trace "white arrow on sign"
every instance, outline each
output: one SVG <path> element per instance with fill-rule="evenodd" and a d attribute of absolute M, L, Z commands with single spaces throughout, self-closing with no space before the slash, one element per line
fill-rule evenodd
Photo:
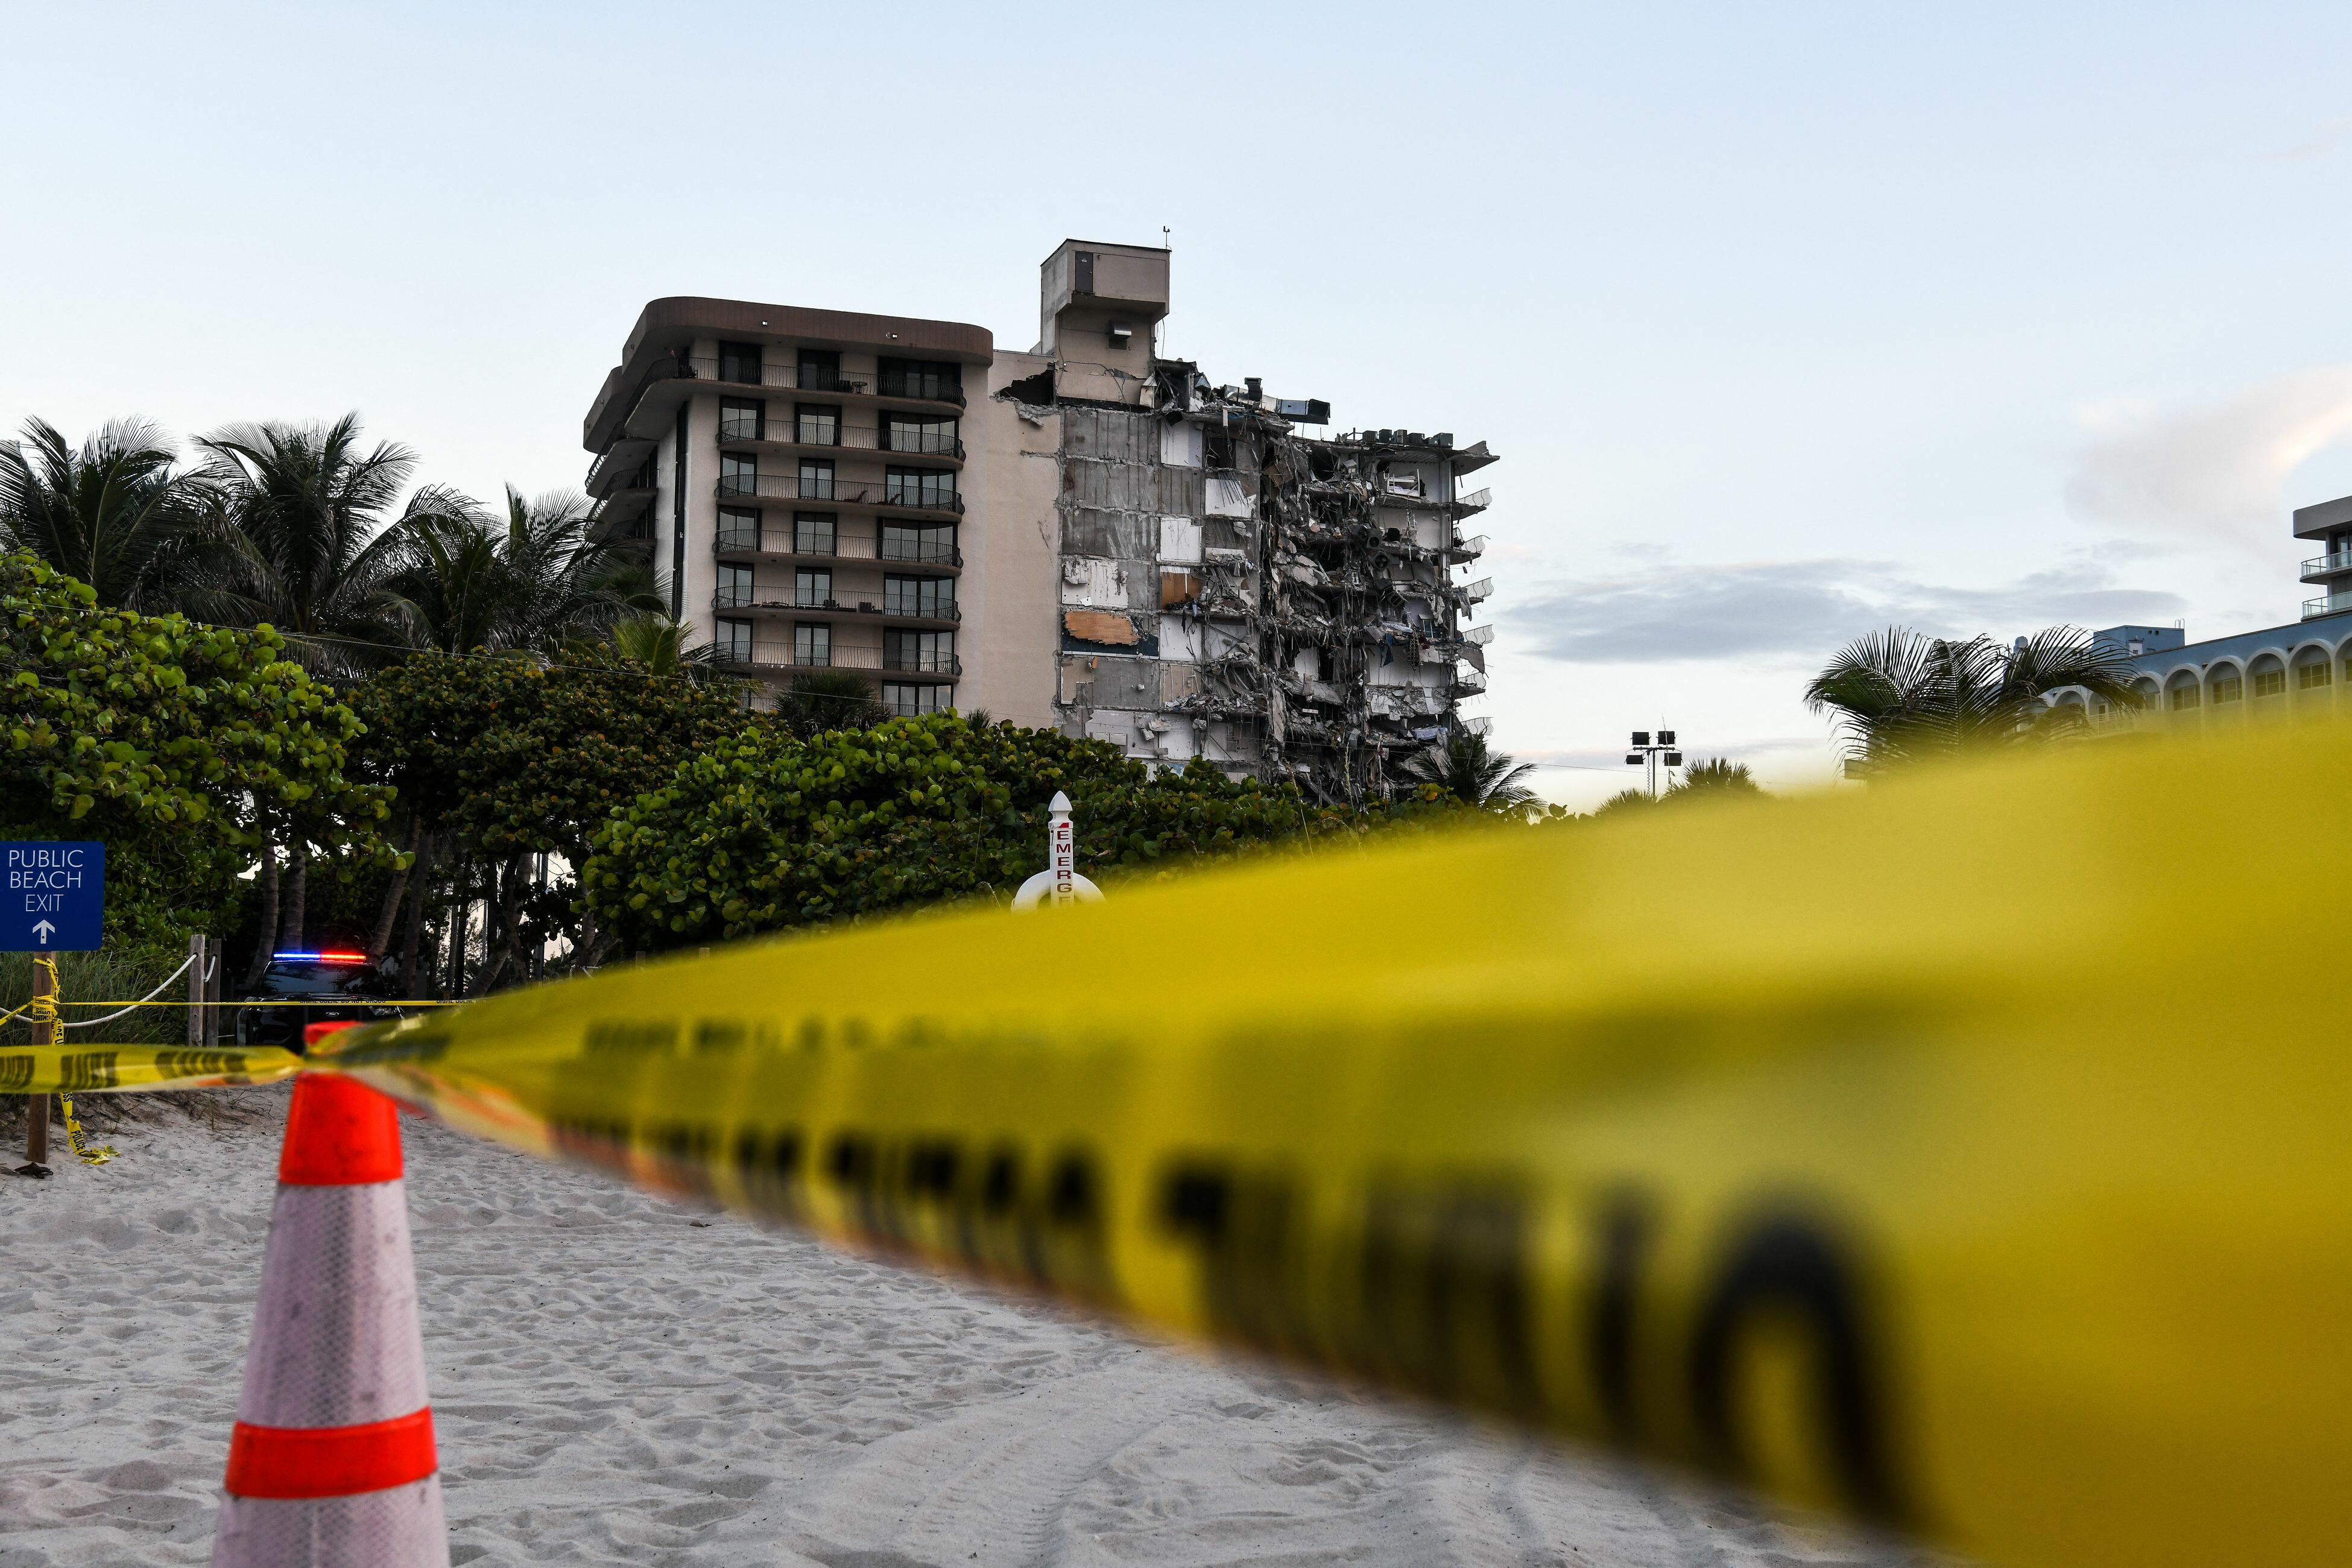
<path fill-rule="evenodd" d="M 49 936 L 54 933 L 55 928 L 51 922 L 45 920 L 34 925 L 33 931 L 40 940 L 42 945 L 46 946 Z"/>

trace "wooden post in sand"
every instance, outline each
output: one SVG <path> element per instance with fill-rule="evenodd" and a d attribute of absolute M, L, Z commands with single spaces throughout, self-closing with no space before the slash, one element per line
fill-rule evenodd
<path fill-rule="evenodd" d="M 50 1173 L 47 1167 L 50 1096 L 45 1093 L 27 1097 L 26 1164 L 17 1170 L 20 1175 L 46 1176 Z M 40 1044 L 55 1046 L 61 1043 L 61 1027 L 56 1020 L 54 968 L 45 958 L 34 963 L 34 1005 L 31 1009 Z"/>
<path fill-rule="evenodd" d="M 190 1049 L 201 1049 L 205 1044 L 204 1034 L 205 1010 L 203 1005 L 205 998 L 206 937 L 199 932 L 189 937 L 189 960 L 186 988 L 188 1005 L 186 1016 L 185 1043 Z"/>

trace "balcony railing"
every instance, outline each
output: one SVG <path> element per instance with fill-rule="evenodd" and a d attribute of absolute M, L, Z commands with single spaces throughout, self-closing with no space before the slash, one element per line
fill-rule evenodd
<path fill-rule="evenodd" d="M 887 671 L 908 673 L 958 675 L 961 673 L 960 657 L 949 652 L 900 651 L 891 652 L 885 650 L 880 668 Z"/>
<path fill-rule="evenodd" d="M 928 608 L 914 607 L 909 602 L 886 595 L 880 603 L 866 598 L 847 602 L 837 597 L 802 596 L 796 594 L 783 598 L 759 599 L 754 593 L 722 588 L 714 591 L 713 609 L 721 612 L 757 611 L 787 613 L 803 612 L 845 616 L 863 616 L 960 623 L 960 605 L 952 600 L 935 603 Z"/>
<path fill-rule="evenodd" d="M 1484 578 L 1461 586 L 1459 591 L 1466 602 L 1475 604 L 1490 596 L 1493 590 L 1493 582 L 1491 578 Z"/>
<path fill-rule="evenodd" d="M 961 459 L 967 455 L 962 442 L 955 436 L 944 433 L 840 426 L 803 426 L 791 419 L 763 420 L 753 416 L 739 416 L 720 419 L 718 439 L 722 443 L 757 442 Z"/>
<path fill-rule="evenodd" d="M 1495 636 L 1495 627 L 1491 625 L 1482 625 L 1465 629 L 1461 635 L 1461 641 L 1465 644 L 1483 647 L 1491 644 Z"/>
<path fill-rule="evenodd" d="M 875 395 L 909 401 L 925 401 L 963 406 L 967 399 L 961 385 L 947 385 L 894 376 L 882 377 L 878 390 L 872 380 L 814 373 L 803 380 L 797 363 L 761 362 L 755 376 L 751 367 L 740 362 L 704 356 L 674 357 L 668 361 L 656 361 L 653 376 L 708 381 L 719 385 L 753 386 L 843 395 Z"/>
<path fill-rule="evenodd" d="M 769 475 L 721 476 L 717 482 L 717 494 L 721 500 L 746 499 L 793 500 L 961 514 L 965 508 L 959 494 L 897 480 L 874 481 L 843 479 L 834 476 Z"/>
<path fill-rule="evenodd" d="M 2352 551 L 2335 552 L 2303 562 L 2301 569 L 2301 579 L 2307 582 L 2352 572 Z"/>
<path fill-rule="evenodd" d="M 1482 555 L 1488 545 L 1488 538 L 1483 534 L 1454 541 L 1453 553 L 1457 561 L 1474 560 Z"/>
<path fill-rule="evenodd" d="M 2352 592 L 2340 592 L 2303 602 L 2300 618 L 2308 619 L 2352 609 Z"/>
<path fill-rule="evenodd" d="M 759 534 L 747 531 L 720 530 L 713 538 L 713 554 L 752 553 L 801 558 L 899 563 L 960 568 L 965 563 L 959 549 L 946 542 L 884 541 L 836 534 L 832 540 L 812 539 L 804 549 L 791 530 L 778 527 Z"/>
<path fill-rule="evenodd" d="M 1491 489 L 1483 489 L 1457 498 L 1456 507 L 1465 514 L 1485 510 L 1492 503 Z"/>
<path fill-rule="evenodd" d="M 772 668 L 878 669 L 882 668 L 882 650 L 874 647 L 832 647 L 803 650 L 795 644 L 776 639 L 752 639 L 748 646 L 748 658 L 743 644 L 730 645 L 723 641 L 716 647 L 714 657 L 719 664 Z"/>

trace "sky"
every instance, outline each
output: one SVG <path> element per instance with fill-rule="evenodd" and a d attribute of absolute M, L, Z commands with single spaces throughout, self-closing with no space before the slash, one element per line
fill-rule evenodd
<path fill-rule="evenodd" d="M 419 454 L 419 476 L 490 498 L 579 485 L 581 418 L 647 299 L 688 293 L 975 321 L 1016 349 L 1036 337 L 1036 266 L 1064 237 L 1173 246 L 1173 302 L 1161 349 L 1280 395 L 1329 400 L 1337 428 L 1401 426 L 1489 442 L 1490 689 L 1476 705 L 1552 798 L 1584 805 L 1627 784 L 1625 731 L 1670 725 L 1691 753 L 1742 759 L 1776 789 L 1833 777 L 1831 732 L 1801 701 L 1805 679 L 1845 641 L 1889 623 L 1949 636 L 2184 620 L 2193 639 L 2294 620 L 2302 597 L 2290 510 L 2352 491 L 2352 7 L 2304 5 L 1273 7 L 616 5 L 0 6 L 0 128 L 15 177 L 0 250 L 0 430 L 39 416 L 72 435 L 135 414 L 184 438 L 236 420 L 362 418 Z"/>

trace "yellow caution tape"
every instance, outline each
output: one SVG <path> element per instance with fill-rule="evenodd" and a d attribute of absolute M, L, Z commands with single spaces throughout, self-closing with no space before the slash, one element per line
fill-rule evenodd
<path fill-rule="evenodd" d="M 2352 729 L 2269 733 L 2261 747 L 2095 743 L 2051 761 L 1963 769 L 1809 799 L 1679 810 L 1587 828 L 1498 832 L 1188 878 L 1068 911 L 920 918 L 608 972 L 334 1037 L 311 1056 L 482 1134 L 892 1251 L 1706 1468 L 2017 1565 L 2328 1562 L 2351 1537 L 2352 1058 L 2337 996 Z"/>
<path fill-rule="evenodd" d="M 299 1069 L 303 1058 L 276 1047 L 197 1049 L 142 1045 L 82 1045 L 68 1047 L 0 1047 L 0 1094 L 71 1093 L 136 1089 L 176 1089 L 270 1082 L 288 1078 Z"/>
<path fill-rule="evenodd" d="M 74 1110 L 70 1093 L 59 1092 L 59 1106 L 68 1131 L 68 1145 L 74 1154 L 86 1164 L 96 1166 L 111 1161 L 118 1152 L 110 1146 L 95 1146 L 85 1143 L 85 1131 Z"/>

